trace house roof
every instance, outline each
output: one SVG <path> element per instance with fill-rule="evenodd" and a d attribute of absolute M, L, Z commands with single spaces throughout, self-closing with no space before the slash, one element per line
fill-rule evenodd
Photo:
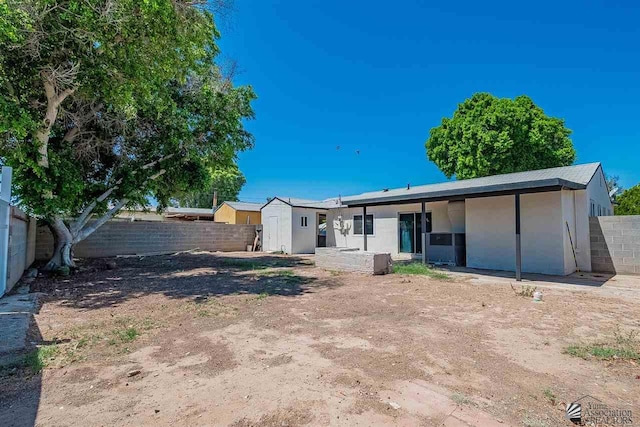
<path fill-rule="evenodd" d="M 238 202 L 226 201 L 222 204 L 226 204 L 232 208 L 239 211 L 248 211 L 259 212 L 263 204 L 259 203 L 243 202 Z"/>
<path fill-rule="evenodd" d="M 470 197 L 479 197 L 491 195 L 508 194 L 544 191 L 563 188 L 578 190 L 585 188 L 600 166 L 600 162 L 579 165 L 545 169 L 489 176 L 480 178 L 452 181 L 441 183 L 371 192 L 341 198 L 342 204 L 349 206 L 360 206 L 378 204 L 390 204 L 417 201 L 441 200 Z"/>
<path fill-rule="evenodd" d="M 278 200 L 293 207 L 309 208 L 318 209 L 328 209 L 336 207 L 340 204 L 337 198 L 327 199 L 319 201 L 315 200 L 311 200 L 298 198 L 284 197 L 277 196 L 262 206 L 262 208 L 266 207 L 270 203 L 277 199 Z"/>

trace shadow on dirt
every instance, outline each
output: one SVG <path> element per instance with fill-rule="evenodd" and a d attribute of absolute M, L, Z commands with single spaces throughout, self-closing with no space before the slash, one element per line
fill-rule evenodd
<path fill-rule="evenodd" d="M 69 277 L 42 278 L 33 283 L 32 290 L 46 293 L 49 300 L 60 300 L 64 305 L 85 309 L 94 309 L 114 306 L 127 300 L 154 293 L 160 293 L 172 298 L 194 299 L 227 295 L 260 294 L 291 297 L 310 292 L 319 287 L 331 287 L 339 285 L 334 279 L 331 283 L 303 275 L 304 268 L 309 268 L 314 264 L 309 260 L 301 257 L 268 255 L 245 258 L 235 258 L 208 253 L 184 254 L 178 255 L 122 258 L 114 259 L 118 266 L 113 270 L 104 269 L 110 259 L 82 260 L 79 273 Z"/>
<path fill-rule="evenodd" d="M 36 425 L 36 418 L 42 394 L 42 370 L 33 359 L 36 354 L 34 343 L 39 345 L 43 343 L 41 334 L 36 322 L 32 320 L 28 338 L 29 344 L 26 350 L 18 354 L 0 355 L 0 404 L 0 426 L 32 427 Z"/>

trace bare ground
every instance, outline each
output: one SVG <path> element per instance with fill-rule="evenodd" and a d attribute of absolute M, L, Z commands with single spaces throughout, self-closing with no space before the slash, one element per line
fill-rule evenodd
<path fill-rule="evenodd" d="M 55 352 L 40 375 L 26 369 L 0 374 L 0 425 L 85 426 L 120 425 L 186 426 L 201 425 L 263 426 L 328 425 L 426 425 L 467 426 L 515 425 L 546 426 L 572 425 L 564 419 L 564 404 L 588 394 L 615 408 L 630 409 L 640 418 L 640 371 L 635 362 L 584 360 L 563 353 L 566 346 L 608 335 L 617 329 L 640 330 L 639 294 L 556 286 L 545 290 L 543 304 L 516 295 L 503 281 L 476 283 L 463 275 L 454 275 L 452 280 L 441 281 L 419 276 L 368 276 L 324 271 L 313 266 L 307 257 L 196 253 L 173 256 L 118 259 L 116 270 L 104 269 L 105 259 L 85 263 L 81 272 L 71 278 L 38 279 L 32 286 L 44 294 L 44 304 L 33 325 L 33 343 L 55 344 Z"/>

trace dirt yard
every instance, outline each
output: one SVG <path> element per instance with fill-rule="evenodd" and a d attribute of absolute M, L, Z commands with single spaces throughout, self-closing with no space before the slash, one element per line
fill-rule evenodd
<path fill-rule="evenodd" d="M 43 293 L 43 305 L 33 324 L 32 339 L 40 348 L 28 364 L 0 371 L 0 425 L 79 426 L 194 426 L 198 425 L 267 426 L 330 425 L 560 426 L 572 424 L 564 419 L 565 404 L 588 394 L 613 408 L 633 410 L 634 422 L 640 424 L 640 362 L 613 357 L 603 360 L 566 354 L 566 349 L 640 329 L 640 289 L 609 292 L 599 288 L 578 289 L 574 286 L 545 288 L 542 304 L 515 294 L 506 281 L 477 283 L 458 273 L 447 280 L 411 275 L 370 276 L 324 271 L 313 266 L 312 258 L 270 255 L 194 253 L 181 255 L 118 259 L 107 269 L 108 259 L 83 263 L 81 272 L 70 278 L 36 279 L 31 289 Z M 37 364 L 46 366 L 38 374 Z"/>

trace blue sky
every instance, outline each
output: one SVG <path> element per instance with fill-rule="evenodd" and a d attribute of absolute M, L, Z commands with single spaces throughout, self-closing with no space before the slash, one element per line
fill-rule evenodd
<path fill-rule="evenodd" d="M 235 82 L 253 86 L 259 98 L 254 104 L 257 119 L 246 124 L 255 137 L 255 148 L 240 155 L 239 165 L 248 180 L 239 197 L 247 201 L 262 201 L 274 195 L 319 199 L 374 190 L 438 182 L 447 179 L 426 157 L 424 145 L 431 128 L 438 125 L 442 117 L 451 116 L 458 103 L 478 91 L 488 91 L 500 97 L 530 96 L 547 114 L 565 119 L 578 154 L 577 163 L 601 161 L 607 174 L 619 175 L 625 188 L 640 182 L 640 2 L 633 1 L 443 2 L 409 1 L 274 1 L 236 0 L 234 15 L 220 25 L 222 57 L 237 60 L 240 71 Z"/>

